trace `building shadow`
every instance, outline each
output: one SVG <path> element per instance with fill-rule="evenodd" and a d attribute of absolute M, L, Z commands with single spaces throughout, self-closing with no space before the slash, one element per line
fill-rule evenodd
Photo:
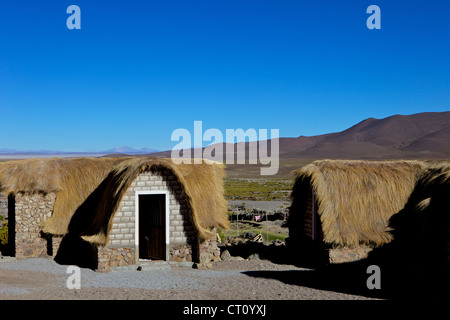
<path fill-rule="evenodd" d="M 5 256 L 16 257 L 16 237 L 15 226 L 16 222 L 15 205 L 15 197 L 12 195 L 8 195 L 7 200 L 7 205 L 8 215 L 7 226 L 8 230 L 7 243 L 2 245 L 0 243 L 0 249 L 1 255 Z"/>
<path fill-rule="evenodd" d="M 94 270 L 98 269 L 98 249 L 96 245 L 82 239 L 83 236 L 92 236 L 96 234 L 106 234 L 110 216 L 99 216 L 97 212 L 107 213 L 112 212 L 112 208 L 118 203 L 116 199 L 107 198 L 108 194 L 113 194 L 111 187 L 117 185 L 117 180 L 111 172 L 106 178 L 87 198 L 77 209 L 71 219 L 68 228 L 68 232 L 62 239 L 54 259 L 58 263 L 64 265 L 73 265 Z M 98 210 L 101 205 L 103 210 Z M 107 207 L 106 211 L 103 207 Z"/>
<path fill-rule="evenodd" d="M 98 268 L 98 246 L 81 238 L 84 236 L 94 236 L 107 237 L 108 229 L 112 214 L 119 204 L 120 198 L 115 196 L 121 189 L 120 179 L 124 172 L 117 174 L 111 172 L 106 177 L 77 209 L 72 216 L 68 226 L 68 232 L 62 239 L 55 257 L 55 261 L 60 264 L 67 265 L 74 265 L 95 270 Z"/>
<path fill-rule="evenodd" d="M 424 223 L 423 218 L 419 215 L 413 214 L 407 209 L 403 209 L 391 218 L 389 223 L 392 228 L 393 240 L 385 245 L 375 248 L 369 253 L 367 258 L 351 262 L 335 263 L 329 263 L 328 251 L 324 250 L 324 246 L 305 242 L 299 247 L 289 242 L 289 238 L 286 239 L 286 245 L 268 245 L 263 243 L 251 242 L 240 243 L 230 246 L 220 246 L 222 252 L 228 250 L 231 256 L 239 256 L 246 259 L 256 254 L 258 259 L 264 259 L 279 264 L 296 266 L 304 270 L 274 271 L 261 270 L 243 272 L 249 277 L 275 279 L 287 284 L 309 287 L 314 289 L 331 291 L 372 298 L 396 300 L 445 300 L 450 299 L 450 276 L 443 262 L 443 249 L 439 244 L 443 239 L 437 240 L 430 235 L 423 235 L 422 227 Z M 380 288 L 370 288 L 371 278 L 374 274 L 369 266 L 375 266 L 379 268 L 379 278 Z"/>
<path fill-rule="evenodd" d="M 78 266 L 82 268 L 88 268 L 94 270 L 98 269 L 98 251 L 97 247 L 79 237 L 79 236 L 68 233 L 62 239 L 57 253 L 54 259 L 58 264 L 65 265 L 74 265 Z"/>
<path fill-rule="evenodd" d="M 450 275 L 446 262 L 448 258 L 444 246 L 447 240 L 444 236 L 448 226 L 448 216 L 444 213 L 445 219 L 433 220 L 433 226 L 427 224 L 427 215 L 410 209 L 407 205 L 403 210 L 392 216 L 389 222 L 393 236 L 393 240 L 385 245 L 375 248 L 369 253 L 367 258 L 352 262 L 336 263 L 329 263 L 328 255 L 322 246 L 312 246 L 306 242 L 301 247 L 290 245 L 288 237 L 286 246 L 277 247 L 273 246 L 265 247 L 254 245 L 234 249 L 234 254 L 248 257 L 252 250 L 259 253 L 261 259 L 266 259 L 279 264 L 287 264 L 306 269 L 302 270 L 278 271 L 249 271 L 243 273 L 251 277 L 275 279 L 285 283 L 322 290 L 332 291 L 367 297 L 398 300 L 450 300 Z M 379 269 L 380 288 L 369 288 L 368 283 L 373 273 L 368 267 L 376 265 Z"/>
<path fill-rule="evenodd" d="M 54 259 L 58 264 L 65 265 L 74 265 L 78 266 L 82 268 L 88 268 L 94 270 L 98 269 L 98 251 L 97 247 L 79 237 L 79 236 L 68 233 L 62 239 L 57 253 Z"/>
<path fill-rule="evenodd" d="M 429 272 L 425 273 L 414 265 L 401 262 L 395 256 L 395 252 L 389 247 L 385 247 L 372 254 L 367 258 L 352 262 L 316 266 L 312 269 L 280 271 L 268 271 L 264 270 L 243 272 L 246 276 L 259 278 L 274 279 L 287 284 L 307 287 L 320 290 L 339 292 L 358 296 L 382 299 L 403 300 L 413 300 L 418 299 L 433 300 L 450 299 L 450 293 L 447 280 L 440 275 Z M 372 266 L 379 266 L 379 288 L 370 288 L 373 282 L 371 278 L 375 273 L 368 268 Z M 306 265 L 293 262 L 296 267 L 303 267 Z"/>

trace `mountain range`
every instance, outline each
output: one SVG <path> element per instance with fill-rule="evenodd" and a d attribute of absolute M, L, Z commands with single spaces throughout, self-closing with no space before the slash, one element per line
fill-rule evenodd
<path fill-rule="evenodd" d="M 139 149 L 134 148 L 126 146 L 121 147 L 117 147 L 106 150 L 100 151 L 71 152 L 60 151 L 50 150 L 20 150 L 4 148 L 0 148 L 0 157 L 6 156 L 13 157 L 17 156 L 20 157 L 45 156 L 65 156 L 69 157 L 76 156 L 95 156 L 116 155 L 120 155 L 124 154 L 131 155 L 137 155 L 150 154 L 161 151 L 159 150 L 146 147 Z"/>
<path fill-rule="evenodd" d="M 315 160 L 316 159 L 366 159 L 370 160 L 385 159 L 450 159 L 450 111 L 445 112 L 427 112 L 408 115 L 395 115 L 382 119 L 368 118 L 343 131 L 313 136 L 285 137 L 279 138 L 279 156 L 280 162 Z M 73 152 L 67 153 L 43 150 L 37 151 L 21 151 L 9 149 L 0 149 L 0 156 L 21 155 L 25 156 L 40 155 L 60 155 L 83 156 L 87 155 L 110 156 L 133 155 L 147 155 L 157 157 L 171 157 L 171 151 L 158 152 L 158 150 L 148 148 L 136 149 L 128 147 L 120 147 L 98 152 Z M 250 144 L 258 144 L 258 142 L 245 142 L 246 156 L 248 153 Z M 222 149 L 225 153 L 225 144 L 215 146 Z"/>
<path fill-rule="evenodd" d="M 409 115 L 395 115 L 382 119 L 368 118 L 343 131 L 313 136 L 303 136 L 288 138 L 279 138 L 279 154 L 280 160 L 293 159 L 369 159 L 373 160 L 380 159 L 450 159 L 450 111 L 446 112 L 428 112 Z M 170 157 L 171 150 L 153 154 L 153 156 Z M 246 156 L 251 144 L 259 144 L 256 142 L 245 142 Z M 222 144 L 224 154 L 226 150 L 226 144 Z M 220 144 L 215 146 L 220 149 Z"/>
<path fill-rule="evenodd" d="M 351 159 L 426 159 L 434 159 L 445 158 L 450 159 L 450 111 L 446 112 L 431 112 L 408 115 L 395 115 L 381 119 L 369 118 L 341 132 L 309 137 L 301 136 L 297 138 L 280 138 L 280 158 L 301 158 L 312 159 L 327 158 L 334 159 L 338 158 Z"/>

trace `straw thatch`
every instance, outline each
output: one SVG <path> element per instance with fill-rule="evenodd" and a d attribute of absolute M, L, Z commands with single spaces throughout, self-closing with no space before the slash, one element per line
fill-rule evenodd
<path fill-rule="evenodd" d="M 146 171 L 162 172 L 162 170 L 170 170 L 178 179 L 188 206 L 192 221 L 197 230 L 200 239 L 205 239 L 211 236 L 210 229 L 216 227 L 228 228 L 226 202 L 223 196 L 223 186 L 222 181 L 224 174 L 223 165 L 217 163 L 187 164 L 176 165 L 169 159 L 145 158 L 141 157 L 135 158 L 129 158 L 38 159 L 15 161 L 0 162 L 0 190 L 6 194 L 22 192 L 29 193 L 41 192 L 46 193 L 53 192 L 57 194 L 53 214 L 42 226 L 44 232 L 57 235 L 63 235 L 69 232 L 77 234 L 94 243 L 106 244 L 112 224 L 113 218 L 123 196 L 137 175 Z"/>
<path fill-rule="evenodd" d="M 295 231 L 300 227 L 296 224 L 302 223 L 302 217 L 305 213 L 305 191 L 312 190 L 316 196 L 317 211 L 320 218 L 324 243 L 348 246 L 353 246 L 362 244 L 379 245 L 389 242 L 393 236 L 389 233 L 388 222 L 389 218 L 403 208 L 414 188 L 418 173 L 426 166 L 423 162 L 415 161 L 387 161 L 383 162 L 351 160 L 324 160 L 315 162 L 295 171 L 296 179 L 292 194 L 292 204 L 288 221 L 290 229 Z"/>

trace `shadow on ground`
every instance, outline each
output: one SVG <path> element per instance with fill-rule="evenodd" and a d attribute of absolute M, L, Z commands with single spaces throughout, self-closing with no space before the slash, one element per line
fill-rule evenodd
<path fill-rule="evenodd" d="M 247 276 L 259 278 L 275 279 L 287 284 L 309 287 L 314 289 L 331 291 L 373 298 L 399 300 L 413 300 L 417 299 L 434 300 L 450 299 L 450 293 L 448 276 L 431 266 L 427 266 L 410 258 L 406 260 L 404 255 L 398 253 L 398 249 L 390 245 L 375 249 L 370 253 L 368 258 L 353 262 L 334 264 L 324 264 L 323 260 L 311 259 L 295 260 L 293 253 L 285 246 L 265 245 L 261 243 L 250 243 L 226 247 L 221 247 L 222 251 L 228 250 L 232 256 L 239 256 L 246 258 L 256 257 L 260 259 L 266 259 L 277 264 L 288 264 L 298 267 L 306 268 L 305 270 L 273 271 L 260 270 L 242 272 Z M 368 284 L 373 287 L 375 280 L 375 272 L 368 266 L 379 266 L 379 279 L 380 288 L 369 289 Z"/>

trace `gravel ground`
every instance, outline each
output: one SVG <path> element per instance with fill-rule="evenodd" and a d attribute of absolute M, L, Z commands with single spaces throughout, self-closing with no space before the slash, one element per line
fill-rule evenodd
<path fill-rule="evenodd" d="M 118 270 L 107 273 L 100 273 L 87 269 L 81 269 L 81 289 L 68 289 L 67 282 L 72 273 L 68 273 L 68 266 L 59 265 L 51 259 L 39 258 L 34 258 L 0 263 L 0 300 L 65 300 L 69 299 L 88 300 L 102 299 L 133 300 L 252 300 L 368 300 L 372 298 L 337 291 L 317 289 L 310 285 L 302 285 L 302 279 L 307 279 L 311 270 L 288 265 L 275 264 L 267 260 L 244 260 L 222 261 L 214 263 L 213 268 L 205 270 L 174 266 L 165 270 Z"/>

